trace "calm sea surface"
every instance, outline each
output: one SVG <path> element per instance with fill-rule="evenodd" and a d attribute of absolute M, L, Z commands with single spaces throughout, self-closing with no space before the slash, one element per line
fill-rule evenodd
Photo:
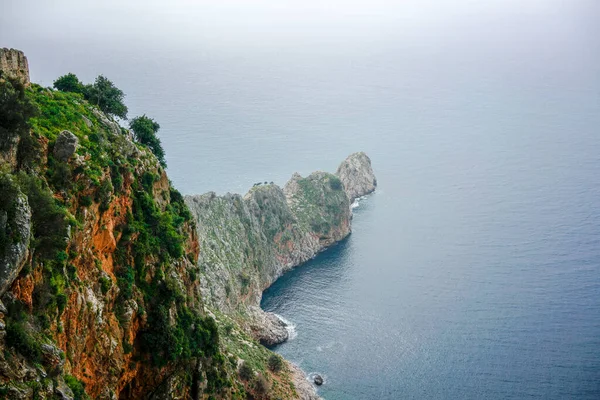
<path fill-rule="evenodd" d="M 26 3 L 12 2 L 14 18 L 0 17 L 0 46 L 18 47 L 28 54 L 33 80 L 48 85 L 59 75 L 72 71 L 88 82 L 102 72 L 126 92 L 131 116 L 147 114 L 159 121 L 171 179 L 183 193 L 244 192 L 256 181 L 273 181 L 283 185 L 295 170 L 303 174 L 319 169 L 333 171 L 350 152 L 365 151 L 371 157 L 380 188 L 356 207 L 352 236 L 279 280 L 264 294 L 263 307 L 284 317 L 295 326 L 295 338 L 275 349 L 308 372 L 323 374 L 326 383 L 318 390 L 325 399 L 600 399 L 600 17 L 598 1 L 522 1 L 501 11 L 488 12 L 479 2 L 456 1 L 467 8 L 461 19 L 428 21 L 405 30 L 400 25 L 377 38 L 357 30 L 351 38 L 318 38 L 281 44 L 276 36 L 259 41 L 226 46 L 188 34 L 185 44 L 163 37 L 109 36 L 116 23 L 100 29 L 85 28 L 95 13 L 66 20 L 59 9 L 49 8 L 36 14 L 19 8 Z"/>

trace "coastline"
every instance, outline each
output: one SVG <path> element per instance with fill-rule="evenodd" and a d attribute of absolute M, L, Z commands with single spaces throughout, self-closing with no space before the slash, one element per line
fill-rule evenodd
<path fill-rule="evenodd" d="M 217 310 L 236 321 L 240 328 L 266 348 L 287 341 L 289 334 L 286 323 L 279 317 L 260 308 L 263 292 L 284 274 L 294 268 L 302 265 L 333 245 L 345 239 L 351 232 L 352 210 L 357 199 L 373 192 L 377 184 L 368 156 L 363 152 L 352 154 L 342 162 L 335 174 L 317 171 L 305 178 L 295 173 L 283 189 L 273 184 L 255 184 L 246 195 L 228 194 L 218 196 L 212 192 L 202 195 L 186 196 L 185 201 L 197 223 L 197 230 L 200 246 L 198 265 L 201 272 L 201 293 L 208 309 Z M 312 400 L 319 399 L 314 386 L 303 371 L 297 366 L 285 361 L 300 399 Z"/>

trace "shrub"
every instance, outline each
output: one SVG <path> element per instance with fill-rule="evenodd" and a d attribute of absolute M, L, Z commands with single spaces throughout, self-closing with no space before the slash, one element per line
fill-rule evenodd
<path fill-rule="evenodd" d="M 329 180 L 329 184 L 331 189 L 336 191 L 341 190 L 343 190 L 343 185 L 340 179 L 332 176 Z"/>
<path fill-rule="evenodd" d="M 0 117 L 0 150 L 5 150 L 11 147 L 14 143 L 14 139 L 18 136 L 22 136 L 29 135 L 29 119 L 38 113 L 37 109 L 26 96 L 24 85 L 17 79 L 3 77 L 0 81 Z"/>
<path fill-rule="evenodd" d="M 66 384 L 72 391 L 74 395 L 74 400 L 86 400 L 90 398 L 85 391 L 85 384 L 73 376 L 69 375 L 65 375 L 64 379 Z"/>
<path fill-rule="evenodd" d="M 32 211 L 32 217 L 34 238 L 33 243 L 36 250 L 36 254 L 42 259 L 53 259 L 58 251 L 66 249 L 66 243 L 68 222 L 66 218 L 66 210 L 57 203 L 51 192 L 37 176 L 20 173 L 18 177 L 21 189 L 27 196 L 30 207 Z"/>
<path fill-rule="evenodd" d="M 65 92 L 72 92 L 82 94 L 84 93 L 84 86 L 82 82 L 80 82 L 76 75 L 72 73 L 67 74 L 62 76 L 56 79 L 53 83 L 53 87 L 58 90 Z"/>
<path fill-rule="evenodd" d="M 6 328 L 6 341 L 8 345 L 16 349 L 19 353 L 33 361 L 40 362 L 42 358 L 41 345 L 25 328 L 20 322 L 8 321 Z"/>
<path fill-rule="evenodd" d="M 100 208 L 99 206 L 100 211 L 104 211 L 108 210 L 114 189 L 111 181 L 108 177 L 102 181 L 98 190 L 97 195 L 97 201 L 100 202 Z"/>
<path fill-rule="evenodd" d="M 249 381 L 254 375 L 254 373 L 251 367 L 244 361 L 240 366 L 238 373 L 239 375 L 242 380 Z"/>
<path fill-rule="evenodd" d="M 260 395 L 265 395 L 269 390 L 269 383 L 266 379 L 262 374 L 258 374 L 255 379 L 254 382 L 254 388 L 256 393 Z"/>
<path fill-rule="evenodd" d="M 269 357 L 268 362 L 268 366 L 271 371 L 276 372 L 274 373 L 280 372 L 283 367 L 283 362 L 282 358 L 278 355 L 277 354 L 273 354 Z"/>
<path fill-rule="evenodd" d="M 87 207 L 91 206 L 93 201 L 92 200 L 91 196 L 90 196 L 85 195 L 80 197 L 80 205 L 84 207 Z"/>
<path fill-rule="evenodd" d="M 110 278 L 106 276 L 101 276 L 99 280 L 102 293 L 105 294 L 109 291 L 112 286 L 112 282 Z"/>

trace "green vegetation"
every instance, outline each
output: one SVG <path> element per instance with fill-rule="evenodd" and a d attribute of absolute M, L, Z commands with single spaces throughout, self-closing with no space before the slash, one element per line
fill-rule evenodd
<path fill-rule="evenodd" d="M 95 80 L 94 84 L 86 86 L 84 96 L 92 104 L 97 105 L 104 113 L 126 119 L 128 110 L 123 101 L 124 97 L 124 93 L 119 89 L 109 80 L 100 74 Z"/>
<path fill-rule="evenodd" d="M 76 75 L 72 73 L 68 73 L 54 81 L 54 87 L 58 90 L 65 92 L 69 92 L 76 93 L 81 95 L 92 104 L 98 106 L 104 113 L 126 119 L 128 110 L 123 101 L 124 97 L 123 91 L 117 88 L 112 82 L 102 75 L 98 76 L 93 84 L 85 85 L 79 81 Z"/>
<path fill-rule="evenodd" d="M 16 81 L 0 81 L 0 145 L 12 151 L 18 140 L 17 164 L 0 167 L 0 210 L 8 216 L 6 228 L 0 231 L 0 251 L 4 251 L 5 245 L 23 239 L 15 222 L 17 200 L 26 198 L 32 211 L 31 263 L 24 268 L 21 277 L 34 272 L 36 276 L 30 304 L 15 300 L 6 317 L 7 353 L 18 352 L 32 362 L 43 363 L 41 344 L 56 338 L 56 334 L 71 328 L 65 322 L 63 312 L 82 320 L 95 311 L 92 302 L 75 307 L 71 302 L 86 290 L 93 290 L 104 305 L 105 318 L 113 312 L 123 325 L 129 307 L 136 304 L 141 329 L 132 343 L 122 341 L 124 352 L 133 352 L 132 361 L 159 367 L 182 369 L 200 362 L 207 379 L 206 393 L 216 393 L 233 385 L 227 373 L 235 370 L 221 352 L 222 338 L 215 320 L 204 313 L 202 303 L 187 286 L 186 277 L 198 284 L 196 266 L 190 268 L 186 258 L 195 263 L 196 250 L 187 238 L 194 226 L 192 216 L 179 192 L 165 182 L 164 171 L 146 148 L 150 148 L 164 168 L 164 152 L 157 136 L 159 124 L 144 115 L 131 121 L 131 127 L 139 144 L 133 143 L 91 105 L 96 105 L 107 114 L 125 118 L 127 110 L 123 103 L 123 92 L 101 75 L 93 85 L 83 85 L 74 74 L 68 74 L 53 82 L 57 92 L 33 84 L 26 90 Z M 83 232 L 111 229 L 110 218 L 120 224 L 113 235 L 120 240 L 113 255 L 115 282 L 103 272 L 94 247 L 90 249 L 73 240 L 81 237 Z M 78 140 L 76 154 L 65 163 L 54 156 L 57 136 L 64 130 L 74 133 Z M 76 399 L 87 399 L 84 384 L 72 376 L 64 376 Z M 260 357 L 257 370 L 265 371 L 267 349 L 254 349 Z M 70 362 L 76 362 L 73 355 L 69 353 Z M 93 278 L 96 282 L 82 282 Z"/>
<path fill-rule="evenodd" d="M 283 367 L 283 362 L 282 358 L 278 355 L 276 354 L 272 354 L 269 358 L 268 362 L 268 366 L 270 370 L 276 373 L 280 372 Z"/>
<path fill-rule="evenodd" d="M 0 77 L 0 152 L 9 149 L 16 138 L 28 135 L 29 131 L 29 119 L 37 114 L 37 108 L 27 99 L 25 89 L 23 85 L 18 79 Z"/>
<path fill-rule="evenodd" d="M 72 73 L 69 73 L 60 77 L 53 82 L 53 86 L 58 90 L 65 92 L 69 92 L 78 93 L 83 95 L 85 91 L 85 87 L 83 83 L 78 79 L 76 75 Z"/>
<path fill-rule="evenodd" d="M 241 379 L 247 381 L 251 380 L 254 376 L 254 373 L 251 367 L 244 361 L 241 365 L 239 369 L 238 373 Z"/>
<path fill-rule="evenodd" d="M 154 120 L 144 115 L 131 119 L 130 128 L 134 133 L 137 140 L 141 143 L 148 146 L 156 156 L 163 167 L 166 166 L 164 150 L 163 149 L 160 140 L 157 136 L 157 133 L 161 126 Z"/>
<path fill-rule="evenodd" d="M 41 346 L 38 340 L 36 340 L 22 322 L 10 319 L 12 320 L 7 321 L 6 330 L 6 341 L 7 345 L 14 348 L 25 357 L 35 362 L 41 362 L 42 358 Z"/>
<path fill-rule="evenodd" d="M 85 384 L 73 376 L 69 375 L 65 375 L 64 379 L 66 384 L 72 391 L 74 395 L 74 400 L 88 400 L 89 398 L 85 391 Z"/>

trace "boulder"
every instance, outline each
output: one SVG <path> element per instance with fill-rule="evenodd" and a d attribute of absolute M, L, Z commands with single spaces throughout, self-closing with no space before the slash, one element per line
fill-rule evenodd
<path fill-rule="evenodd" d="M 59 161 L 66 162 L 74 155 L 78 147 L 78 140 L 76 136 L 72 133 L 64 129 L 59 135 L 56 141 L 54 148 L 54 155 Z"/>
<path fill-rule="evenodd" d="M 316 374 L 313 378 L 314 383 L 319 386 L 323 384 L 323 378 L 318 374 Z"/>
<path fill-rule="evenodd" d="M 263 310 L 255 306 L 251 306 L 249 309 L 249 314 L 252 319 L 250 326 L 256 338 L 262 345 L 271 346 L 285 342 L 289 338 L 289 333 L 286 327 L 287 325 L 273 313 L 263 311 Z"/>

